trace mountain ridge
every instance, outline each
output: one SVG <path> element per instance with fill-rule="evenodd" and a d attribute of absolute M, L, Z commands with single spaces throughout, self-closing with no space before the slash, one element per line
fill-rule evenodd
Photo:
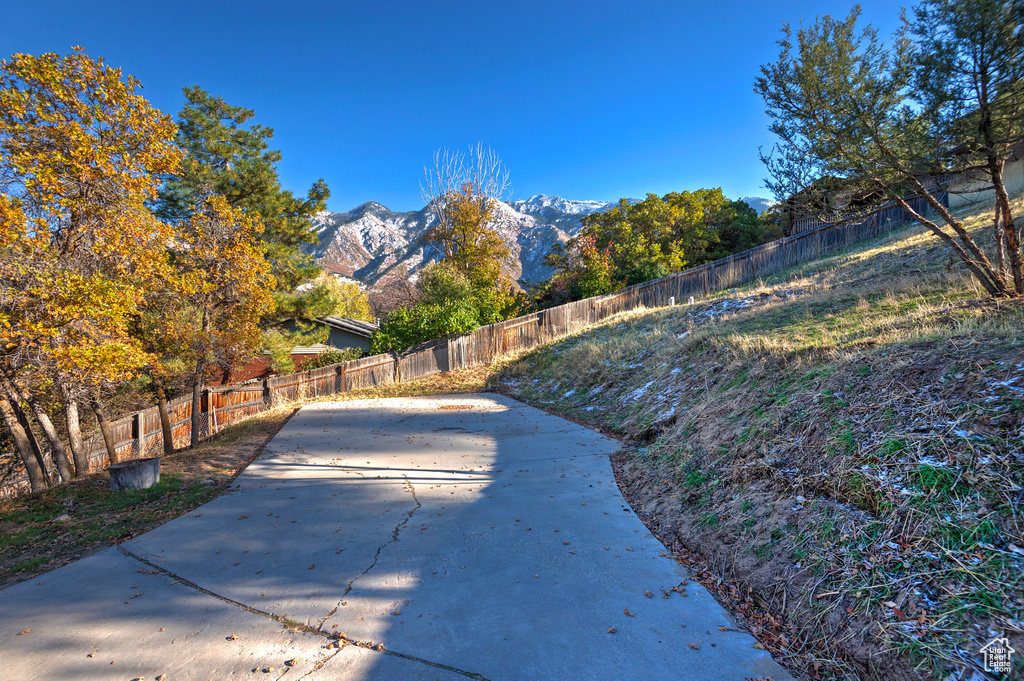
<path fill-rule="evenodd" d="M 395 211 L 371 199 L 346 212 L 321 211 L 312 218 L 321 242 L 305 249 L 326 271 L 354 279 L 373 288 L 379 288 L 399 280 L 415 280 L 416 272 L 426 264 L 440 259 L 443 255 L 435 246 L 425 243 L 423 238 L 433 222 L 433 215 L 427 206 L 415 211 Z M 509 248 L 510 256 L 504 272 L 515 281 L 539 282 L 550 276 L 553 270 L 542 262 L 556 243 L 564 243 L 579 231 L 585 216 L 617 206 L 618 202 L 567 199 L 538 193 L 526 200 L 498 201 L 492 225 Z M 760 202 L 754 209 L 759 211 L 772 202 L 752 196 L 741 200 Z"/>

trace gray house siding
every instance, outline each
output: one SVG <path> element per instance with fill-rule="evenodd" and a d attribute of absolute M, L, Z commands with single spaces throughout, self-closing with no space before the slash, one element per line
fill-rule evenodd
<path fill-rule="evenodd" d="M 370 343 L 368 338 L 347 332 L 343 330 L 331 327 L 329 338 L 327 344 L 335 348 L 340 349 L 357 348 L 367 353 L 370 348 Z"/>
<path fill-rule="evenodd" d="M 328 337 L 324 343 L 295 349 L 301 354 L 316 354 L 330 348 L 343 350 L 352 348 L 367 352 L 371 349 L 369 335 L 376 327 L 365 322 L 359 322 L 331 317 L 329 321 L 318 320 L 312 323 L 328 329 Z M 289 332 L 295 332 L 301 330 L 295 320 L 287 320 L 281 324 L 281 327 Z M 362 326 L 366 326 L 365 333 L 360 334 L 341 327 L 354 325 L 357 330 Z"/>

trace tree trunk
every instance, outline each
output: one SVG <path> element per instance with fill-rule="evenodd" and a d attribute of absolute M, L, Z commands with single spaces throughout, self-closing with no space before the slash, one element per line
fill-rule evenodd
<path fill-rule="evenodd" d="M 9 396 L 8 398 L 19 423 L 26 434 L 35 458 L 43 473 L 47 486 L 53 485 L 53 469 L 52 462 L 48 464 L 42 448 L 36 436 L 30 420 L 15 396 L 13 400 Z"/>
<path fill-rule="evenodd" d="M 943 220 L 959 237 L 960 244 L 951 238 L 944 238 L 991 296 L 998 297 L 1008 293 L 1005 283 L 997 277 L 994 269 L 984 252 L 977 245 L 959 220 L 955 219 L 949 211 L 918 179 L 911 177 L 910 181 L 917 191 L 918 195 L 922 198 L 941 216 Z M 875 182 L 909 214 L 921 224 L 927 227 L 941 237 L 945 234 L 943 230 L 911 208 L 892 188 L 885 185 L 876 179 Z"/>
<path fill-rule="evenodd" d="M 1002 213 L 1002 224 L 1010 270 L 1013 281 L 1013 289 L 1017 296 L 1024 295 L 1024 264 L 1022 264 L 1020 244 L 1010 208 L 1009 198 L 1003 175 L 1003 165 L 1000 161 L 992 171 L 993 186 L 995 190 L 997 211 Z"/>
<path fill-rule="evenodd" d="M 973 258 L 953 236 L 947 233 L 935 223 L 929 220 L 916 211 L 900 196 L 891 191 L 887 186 L 879 184 L 883 190 L 887 192 L 906 213 L 919 223 L 926 227 L 948 245 L 968 268 L 990 296 L 996 297 L 1005 292 L 1005 287 L 1001 287 L 997 281 L 993 279 L 991 265 L 987 267 Z"/>
<path fill-rule="evenodd" d="M 993 228 L 994 232 L 996 268 L 999 276 L 1005 280 L 1006 274 L 1006 265 L 1004 249 L 1004 244 L 1005 238 L 1002 228 L 1001 219 L 1002 213 L 1001 206 L 997 203 L 994 211 Z"/>
<path fill-rule="evenodd" d="M 203 380 L 206 367 L 205 353 L 197 362 L 192 388 L 191 423 L 190 448 L 194 448 L 199 444 L 200 433 L 202 401 L 201 400 Z M 203 310 L 202 327 L 203 337 L 207 339 L 210 326 L 210 313 L 208 307 Z"/>
<path fill-rule="evenodd" d="M 205 369 L 205 360 L 198 360 L 196 368 L 196 373 L 192 384 L 191 421 L 190 448 L 194 448 L 199 444 L 202 413 L 202 391 L 203 383 L 202 379 Z"/>
<path fill-rule="evenodd" d="M 78 403 L 66 381 L 59 378 L 57 382 L 64 404 L 65 420 L 69 438 L 69 442 L 75 467 L 76 475 L 86 475 L 89 471 L 89 461 L 81 431 Z"/>
<path fill-rule="evenodd" d="M 28 404 L 37 422 L 44 432 L 50 447 L 50 454 L 62 482 L 69 482 L 74 476 L 72 467 L 63 444 L 48 414 L 32 393 L 18 385 L 10 376 L 1 376 L 0 380 L 4 385 L 5 392 L 14 396 Z"/>
<path fill-rule="evenodd" d="M 101 405 L 95 396 L 90 396 L 90 407 L 95 415 L 101 431 L 110 464 L 119 463 L 116 446 L 109 422 Z"/>
<path fill-rule="evenodd" d="M 43 430 L 51 449 L 51 454 L 62 481 L 67 483 L 74 478 L 74 472 L 65 448 L 49 416 L 35 399 L 29 399 L 28 403 L 37 421 Z"/>
<path fill-rule="evenodd" d="M 0 416 L 14 440 L 16 448 L 23 463 L 30 481 L 31 490 L 35 491 L 48 487 L 46 472 L 42 467 L 28 435 L 17 417 L 10 401 L 4 396 L 0 394 Z"/>
<path fill-rule="evenodd" d="M 174 451 L 173 433 L 168 404 L 165 385 L 161 379 L 154 376 L 153 381 L 156 397 L 162 432 L 163 448 L 165 455 L 171 455 Z"/>

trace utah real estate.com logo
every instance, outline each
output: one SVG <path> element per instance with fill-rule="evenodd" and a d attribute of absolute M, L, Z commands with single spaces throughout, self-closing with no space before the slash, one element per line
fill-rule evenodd
<path fill-rule="evenodd" d="M 1004 637 L 996 637 L 978 651 L 984 656 L 984 667 L 986 672 L 993 673 L 1009 673 L 1011 670 L 1011 660 L 1012 656 L 1016 651 L 1010 646 L 1008 638 Z"/>

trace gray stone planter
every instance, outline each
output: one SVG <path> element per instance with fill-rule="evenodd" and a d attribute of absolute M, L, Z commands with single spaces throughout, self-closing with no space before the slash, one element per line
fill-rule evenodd
<path fill-rule="evenodd" d="M 107 469 L 110 475 L 110 485 L 111 491 L 116 492 L 127 490 L 139 490 L 151 487 L 159 482 L 160 476 L 160 456 L 148 458 L 131 460 L 111 465 Z"/>

